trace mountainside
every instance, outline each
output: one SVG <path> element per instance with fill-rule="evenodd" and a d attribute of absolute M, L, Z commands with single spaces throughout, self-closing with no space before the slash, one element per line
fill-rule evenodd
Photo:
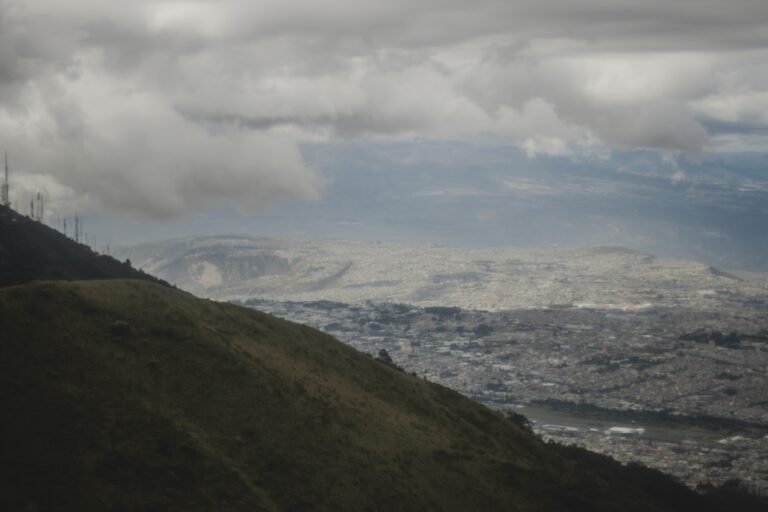
<path fill-rule="evenodd" d="M 347 303 L 358 303 L 369 300 L 404 303 L 422 306 L 455 306 L 467 309 L 500 310 L 557 306 L 626 309 L 681 305 L 719 309 L 714 289 L 731 296 L 752 297 L 765 295 L 766 289 L 763 283 L 740 279 L 734 275 L 697 262 L 665 259 L 619 247 L 607 247 L 539 252 L 508 249 L 464 249 L 431 246 L 384 244 L 343 241 L 288 240 L 233 236 L 189 238 L 147 244 L 121 250 L 122 257 L 129 257 L 137 266 L 199 296 L 229 300 L 245 300 L 255 297 L 286 301 L 330 300 Z"/>
<path fill-rule="evenodd" d="M 316 330 L 235 306 L 204 301 L 160 285 L 139 281 L 86 282 L 44 282 L 0 289 L 0 323 L 4 332 L 0 348 L 0 398 L 5 414 L 0 426 L 0 509 L 7 510 L 139 510 L 681 510 L 680 505 L 701 506 L 703 499 L 658 474 L 620 466 L 582 451 L 548 447 L 516 423 L 447 389 L 390 368 Z"/>
<path fill-rule="evenodd" d="M 164 510 L 279 511 L 583 511 L 760 510 L 761 504 L 725 493 L 702 497 L 660 473 L 634 466 L 625 466 L 584 450 L 547 444 L 530 433 L 523 418 L 503 416 L 448 389 L 390 367 L 314 329 L 234 305 L 211 302 L 147 280 L 40 281 L 0 288 L 0 511 Z M 4 276 L 34 279 L 44 276 L 119 278 L 128 267 L 93 266 L 100 259 L 70 240 L 11 215 L 11 222 L 27 227 L 3 229 L 4 240 L 24 241 L 4 246 Z M 48 256 L 25 262 L 24 254 L 32 247 Z M 14 261 L 25 265 L 16 272 Z"/>
<path fill-rule="evenodd" d="M 42 279 L 64 279 L 69 280 L 123 278 L 133 278 L 160 281 L 109 256 L 96 254 L 87 246 L 76 243 L 57 231 L 17 213 L 11 209 L 0 205 L 0 286 L 19 284 Z"/>

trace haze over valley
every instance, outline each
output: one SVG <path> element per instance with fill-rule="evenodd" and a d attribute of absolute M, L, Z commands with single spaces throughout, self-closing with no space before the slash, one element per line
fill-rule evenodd
<path fill-rule="evenodd" d="M 668 259 L 619 247 L 534 252 L 511 249 L 464 249 L 452 247 L 341 241 L 317 241 L 223 236 L 210 238 L 188 238 L 119 249 L 117 253 L 121 258 L 128 258 L 139 267 L 194 293 L 223 300 L 246 299 L 254 297 L 296 301 L 329 300 L 350 303 L 373 301 L 400 302 L 417 305 L 455 306 L 470 309 L 497 310 L 556 306 L 627 310 L 661 307 L 687 307 L 706 310 L 715 310 L 725 300 L 763 303 L 766 291 L 766 275 L 751 273 L 742 277 L 701 263 Z"/>

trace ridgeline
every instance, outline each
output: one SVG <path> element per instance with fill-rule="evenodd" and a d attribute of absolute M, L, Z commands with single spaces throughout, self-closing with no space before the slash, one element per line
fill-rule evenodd
<path fill-rule="evenodd" d="M 84 244 L 77 243 L 54 229 L 22 215 L 7 207 L 0 205 L 0 286 L 19 284 L 41 279 L 65 280 L 116 279 L 141 279 L 164 283 L 157 279 L 131 267 L 129 263 L 121 262 L 110 256 L 97 254 Z"/>
<path fill-rule="evenodd" d="M 623 466 L 607 458 L 579 449 L 546 444 L 532 434 L 518 418 L 507 418 L 448 389 L 393 369 L 318 331 L 245 308 L 200 299 L 147 279 L 121 279 L 129 267 L 104 260 L 52 231 L 2 211 L 0 222 L 3 284 L 28 283 L 0 288 L 0 510 L 75 511 L 101 510 L 262 511 L 617 511 L 760 510 L 760 502 L 723 492 L 702 497 L 660 473 L 637 466 Z M 22 246 L 47 256 L 33 261 L 14 253 Z M 66 282 L 50 280 L 98 278 L 116 279 Z M 24 267 L 15 271 L 14 263 L 24 260 Z"/>

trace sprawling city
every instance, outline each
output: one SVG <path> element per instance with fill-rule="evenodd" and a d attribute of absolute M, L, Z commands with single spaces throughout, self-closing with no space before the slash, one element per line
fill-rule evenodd
<path fill-rule="evenodd" d="M 220 237 L 182 240 L 142 246 L 126 251 L 140 266 L 201 295 L 230 300 L 320 329 L 375 357 L 383 349 L 402 370 L 445 385 L 490 406 L 518 411 L 532 421 L 534 431 L 546 439 L 583 446 L 625 462 L 638 462 L 671 473 L 695 489 L 737 480 L 763 493 L 768 483 L 768 318 L 768 284 L 763 274 L 733 273 L 693 262 L 671 260 L 615 247 L 561 251 L 464 250 L 440 247 Z"/>

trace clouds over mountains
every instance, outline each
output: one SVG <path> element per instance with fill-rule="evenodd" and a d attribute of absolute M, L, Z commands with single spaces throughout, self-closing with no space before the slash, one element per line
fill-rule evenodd
<path fill-rule="evenodd" d="M 41 173 L 89 205 L 165 217 L 233 198 L 245 209 L 259 209 L 278 199 L 318 197 L 323 183 L 301 158 L 298 143 L 349 138 L 413 137 L 458 138 L 485 136 L 517 141 L 530 155 L 603 152 L 612 148 L 648 148 L 697 156 L 719 150 L 766 150 L 768 91 L 768 55 L 768 5 L 762 0 L 588 1 L 388 1 L 137 1 L 133 2 L 0 0 L 0 139 L 29 173 Z"/>

